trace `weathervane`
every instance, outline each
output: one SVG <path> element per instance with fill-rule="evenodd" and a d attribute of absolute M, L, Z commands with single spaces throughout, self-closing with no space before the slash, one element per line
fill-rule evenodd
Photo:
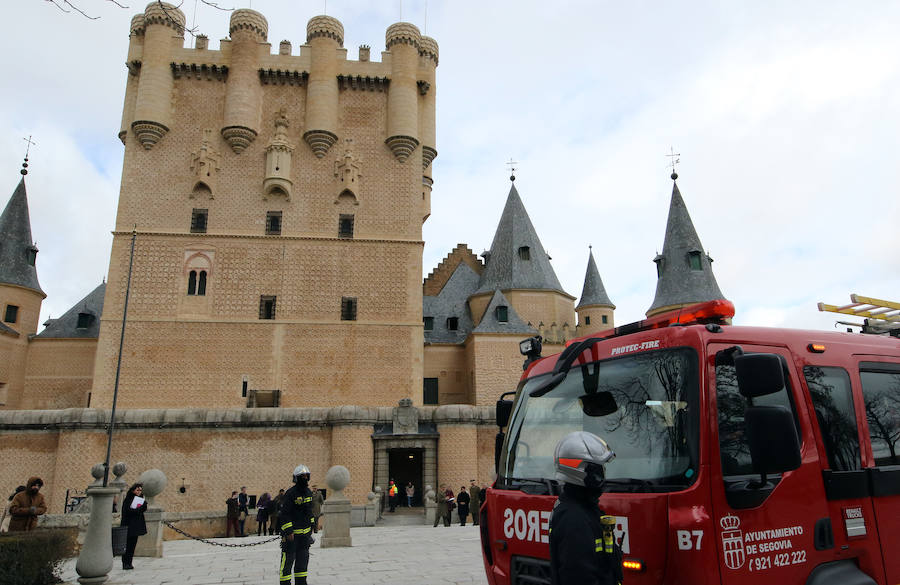
<path fill-rule="evenodd" d="M 510 159 L 506 164 L 510 169 L 510 174 L 511 172 L 510 179 L 511 181 L 515 181 L 515 171 L 518 167 L 514 166 L 520 164 L 511 158 Z"/>
<path fill-rule="evenodd" d="M 676 180 L 678 177 L 676 170 L 676 166 L 680 161 L 680 153 L 675 153 L 673 147 L 670 147 L 670 154 L 664 155 L 670 158 L 670 162 L 669 165 L 672 169 L 671 179 Z"/>

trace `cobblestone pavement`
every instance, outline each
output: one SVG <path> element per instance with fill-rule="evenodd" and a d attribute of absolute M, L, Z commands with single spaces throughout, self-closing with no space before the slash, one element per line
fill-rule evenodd
<path fill-rule="evenodd" d="M 478 528 L 474 526 L 383 526 L 351 529 L 353 547 L 320 549 L 318 541 L 311 547 L 309 585 L 368 585 L 386 583 L 393 585 L 466 585 L 487 583 L 482 562 Z M 279 581 L 280 548 L 277 541 L 247 548 L 231 548 L 215 546 L 195 541 L 164 541 L 164 556 L 160 558 L 134 558 L 135 570 L 123 571 L 119 556 L 115 560 L 107 585 L 209 585 L 218 584 L 241 585 L 276 585 Z M 61 576 L 66 585 L 78 585 L 74 558 L 64 564 Z M 245 544 L 266 539 L 253 536 L 245 538 L 216 539 L 221 542 Z"/>

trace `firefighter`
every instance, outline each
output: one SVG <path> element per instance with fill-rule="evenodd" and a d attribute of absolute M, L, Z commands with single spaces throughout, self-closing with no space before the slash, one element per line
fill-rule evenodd
<path fill-rule="evenodd" d="M 619 585 L 622 581 L 622 552 L 615 540 L 613 532 L 615 525 L 614 517 L 605 515 L 598 507 L 598 500 L 604 484 L 604 465 L 614 459 L 615 455 L 606 443 L 595 435 L 582 431 L 568 434 L 556 446 L 555 454 L 556 478 L 564 482 L 562 492 L 553 509 L 550 520 L 550 545 L 551 581 L 553 585 Z"/>
<path fill-rule="evenodd" d="M 309 557 L 309 547 L 314 541 L 312 534 L 314 522 L 312 507 L 312 493 L 309 487 L 310 472 L 307 466 L 300 464 L 293 471 L 293 486 L 284 493 L 278 514 L 282 539 L 281 548 L 280 585 L 289 585 L 293 574 L 295 585 L 307 585 L 307 573 Z"/>

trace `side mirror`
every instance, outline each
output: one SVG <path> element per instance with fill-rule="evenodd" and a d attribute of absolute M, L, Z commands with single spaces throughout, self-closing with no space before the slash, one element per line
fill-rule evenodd
<path fill-rule="evenodd" d="M 745 410 L 745 424 L 748 444 L 754 471 L 761 474 L 761 485 L 765 485 L 767 473 L 781 473 L 799 468 L 801 464 L 800 444 L 792 413 L 784 406 L 751 406 Z"/>
<path fill-rule="evenodd" d="M 775 354 L 758 353 L 760 354 L 746 354 L 734 356 L 735 373 L 740 392 L 744 397 L 751 398 L 772 394 L 781 390 L 784 386 L 784 377 L 781 359 Z"/>
<path fill-rule="evenodd" d="M 501 399 L 496 402 L 496 422 L 498 427 L 502 429 L 508 425 L 512 410 L 513 405 L 513 401 L 504 399 Z"/>

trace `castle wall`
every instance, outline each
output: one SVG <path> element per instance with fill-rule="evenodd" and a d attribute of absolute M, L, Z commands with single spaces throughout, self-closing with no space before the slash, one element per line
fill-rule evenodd
<path fill-rule="evenodd" d="M 13 409 L 18 408 L 21 401 L 24 384 L 24 371 L 27 354 L 27 342 L 23 338 L 5 334 L 0 334 L 0 409 Z"/>
<path fill-rule="evenodd" d="M 433 486 L 436 490 L 442 483 L 453 490 L 454 494 L 458 493 L 461 485 L 469 486 L 469 480 L 475 478 L 478 474 L 478 436 L 476 424 L 457 424 L 443 424 L 438 427 L 441 436 L 438 446 L 438 486 Z M 454 521 L 458 518 L 455 511 L 452 516 Z"/>
<path fill-rule="evenodd" d="M 23 397 L 19 407 L 23 409 L 54 409 L 79 408 L 88 406 L 88 396 L 92 386 L 94 362 L 97 346 L 97 339 L 73 339 L 33 338 L 29 344 L 25 372 Z"/>
<path fill-rule="evenodd" d="M 471 402 L 470 370 L 467 366 L 466 351 L 464 347 L 459 345 L 437 345 L 433 344 L 425 347 L 424 354 L 424 378 L 438 378 L 438 403 L 442 405 L 447 404 L 466 404 Z"/>
<path fill-rule="evenodd" d="M 475 388 L 474 405 L 494 406 L 502 393 L 515 391 L 522 373 L 523 356 L 519 352 L 519 343 L 524 337 L 520 334 L 511 335 L 489 334 L 474 334 L 466 345 L 472 369 L 475 373 Z"/>

